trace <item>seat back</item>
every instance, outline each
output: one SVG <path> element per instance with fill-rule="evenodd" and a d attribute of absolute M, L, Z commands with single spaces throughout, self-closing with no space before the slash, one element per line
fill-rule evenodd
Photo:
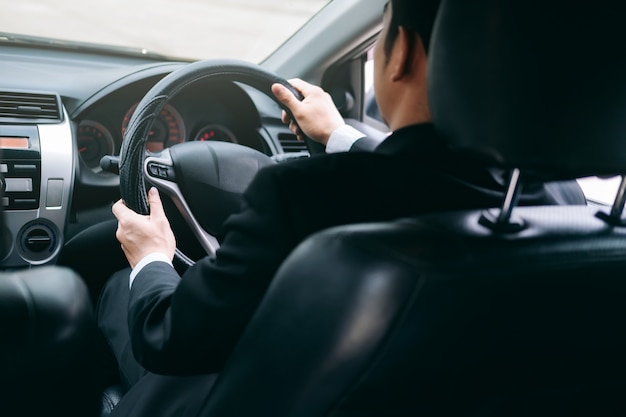
<path fill-rule="evenodd" d="M 0 327 L 2 333 L 0 347 L 0 414 L 10 416 L 46 415 L 51 416 L 95 416 L 100 410 L 100 395 L 98 391 L 94 344 L 95 331 L 89 295 L 83 281 L 71 270 L 58 267 L 40 267 L 35 269 L 0 273 Z"/>
<path fill-rule="evenodd" d="M 529 226 L 519 235 L 493 234 L 478 223 L 481 211 L 455 212 L 416 217 L 391 223 L 346 226 L 322 232 L 302 244 L 285 262 L 262 305 L 211 393 L 204 416 L 254 415 L 295 416 L 516 415 L 622 415 L 626 410 L 622 397 L 626 384 L 626 332 L 621 331 L 625 318 L 626 229 L 613 229 L 595 215 L 596 208 L 573 207 L 525 207 L 518 210 Z"/>

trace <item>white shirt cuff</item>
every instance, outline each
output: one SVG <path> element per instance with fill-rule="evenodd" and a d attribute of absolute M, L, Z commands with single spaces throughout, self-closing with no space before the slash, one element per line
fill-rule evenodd
<path fill-rule="evenodd" d="M 332 132 L 326 145 L 326 153 L 332 153 L 345 152 L 349 151 L 352 145 L 359 139 L 360 139 L 366 136 L 364 134 L 351 126 L 346 124 L 339 127 Z"/>
<path fill-rule="evenodd" d="M 157 261 L 164 262 L 168 264 L 173 267 L 172 261 L 168 256 L 163 253 L 158 252 L 154 252 L 147 255 L 140 260 L 131 271 L 129 281 L 129 288 L 131 288 L 135 278 L 142 269 L 147 265 L 153 262 Z"/>

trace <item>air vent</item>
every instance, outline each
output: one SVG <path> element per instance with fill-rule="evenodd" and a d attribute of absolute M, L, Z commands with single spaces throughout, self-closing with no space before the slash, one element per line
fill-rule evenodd
<path fill-rule="evenodd" d="M 283 149 L 283 152 L 288 153 L 295 153 L 304 151 L 308 151 L 306 145 L 303 141 L 299 141 L 295 135 L 282 133 L 278 135 L 278 139 Z"/>
<path fill-rule="evenodd" d="M 51 94 L 46 94 L 0 91 L 0 122 L 17 123 L 57 123 L 62 121 L 59 95 Z"/>

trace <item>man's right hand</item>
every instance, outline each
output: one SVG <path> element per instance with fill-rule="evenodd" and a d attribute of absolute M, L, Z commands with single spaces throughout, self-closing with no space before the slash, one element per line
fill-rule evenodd
<path fill-rule="evenodd" d="M 282 116 L 283 123 L 288 124 L 291 131 L 302 141 L 305 135 L 317 142 L 326 145 L 330 136 L 335 129 L 345 124 L 330 95 L 321 88 L 308 83 L 300 79 L 292 79 L 288 82 L 304 96 L 303 101 L 298 100 L 287 88 L 280 84 L 272 84 L 272 91 L 276 98 L 290 110 L 295 121 L 284 110 Z"/>
<path fill-rule="evenodd" d="M 148 193 L 150 215 L 141 215 L 128 208 L 121 199 L 112 206 L 112 212 L 118 220 L 118 225 L 116 236 L 129 263 L 132 268 L 146 255 L 157 252 L 165 255 L 172 261 L 176 247 L 176 241 L 168 220 L 165 214 L 159 194 L 156 188 L 151 188 Z"/>

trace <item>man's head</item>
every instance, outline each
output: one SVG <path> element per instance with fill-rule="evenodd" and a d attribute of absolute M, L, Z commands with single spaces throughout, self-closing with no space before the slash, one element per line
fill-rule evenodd
<path fill-rule="evenodd" d="M 390 0 L 385 7 L 385 13 L 390 6 L 393 12 L 391 14 L 385 45 L 384 45 L 386 52 L 390 52 L 394 42 L 398 35 L 398 31 L 399 27 L 404 27 L 411 33 L 420 37 L 427 53 L 429 45 L 434 22 L 441 0 Z"/>
<path fill-rule="evenodd" d="M 411 124 L 431 121 L 426 94 L 426 79 L 427 53 L 432 30 L 440 0 L 391 0 L 385 5 L 382 30 L 374 50 L 375 70 L 374 82 L 377 99 L 382 115 L 392 130 Z"/>

